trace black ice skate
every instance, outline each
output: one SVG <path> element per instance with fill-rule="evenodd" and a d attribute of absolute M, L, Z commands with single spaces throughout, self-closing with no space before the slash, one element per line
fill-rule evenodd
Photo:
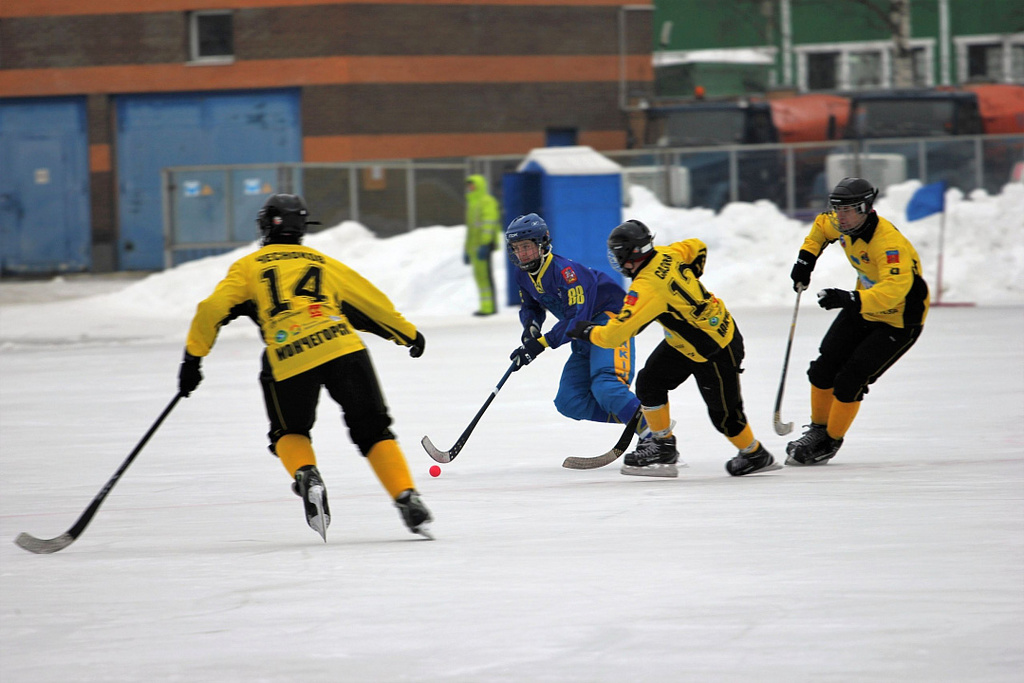
<path fill-rule="evenodd" d="M 801 465 L 805 463 L 793 460 L 792 455 L 796 449 L 818 448 L 819 444 L 829 439 L 825 425 L 813 423 L 804 426 L 808 428 L 801 437 L 792 441 L 787 444 L 786 451 L 788 457 L 786 461 L 786 465 Z"/>
<path fill-rule="evenodd" d="M 412 489 L 407 489 L 396 498 L 395 505 L 399 510 L 404 521 L 411 532 L 432 540 L 434 538 L 430 532 L 430 524 L 433 520 L 431 513 L 421 500 L 419 493 Z"/>
<path fill-rule="evenodd" d="M 685 463 L 679 463 L 679 454 L 676 448 L 676 439 L 674 435 L 663 439 L 655 437 L 641 440 L 635 451 L 626 454 L 620 472 L 625 475 L 659 477 L 673 478 L 678 476 L 678 466 L 687 467 Z"/>
<path fill-rule="evenodd" d="M 308 525 L 313 529 L 326 541 L 326 531 L 330 523 L 330 514 L 325 486 L 319 472 L 315 466 L 310 465 L 300 468 L 295 475 L 295 482 L 292 487 L 294 492 L 303 499 L 305 515 Z"/>
<path fill-rule="evenodd" d="M 770 453 L 759 443 L 758 448 L 751 453 L 746 453 L 741 452 L 726 463 L 726 471 L 733 476 L 742 476 L 760 472 L 766 472 L 781 469 L 782 465 L 778 464 Z"/>
<path fill-rule="evenodd" d="M 835 455 L 843 443 L 843 439 L 833 439 L 826 434 L 824 439 L 808 446 L 797 446 L 786 460 L 786 465 L 807 466 L 825 464 Z"/>

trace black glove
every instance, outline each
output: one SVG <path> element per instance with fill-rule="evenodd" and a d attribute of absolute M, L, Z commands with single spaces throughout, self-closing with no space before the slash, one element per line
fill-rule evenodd
<path fill-rule="evenodd" d="M 409 345 L 409 355 L 413 358 L 419 358 L 423 353 L 425 349 L 425 338 L 421 332 L 417 331 L 415 340 Z"/>
<path fill-rule="evenodd" d="M 586 321 L 578 321 L 567 331 L 567 335 L 571 338 L 580 340 L 589 343 L 591 331 L 595 326 L 592 322 Z"/>
<path fill-rule="evenodd" d="M 528 339 L 523 342 L 523 345 L 512 352 L 509 358 L 515 362 L 517 370 L 533 361 L 538 355 L 544 351 L 545 347 L 541 342 L 536 339 Z"/>
<path fill-rule="evenodd" d="M 847 309 L 859 313 L 861 305 L 859 292 L 843 290 L 835 288 L 829 288 L 818 292 L 818 302 L 819 306 L 827 310 L 838 308 Z"/>
<path fill-rule="evenodd" d="M 489 259 L 492 249 L 492 245 L 488 244 L 483 244 L 485 245 L 480 245 L 477 249 L 476 256 L 478 260 L 484 261 Z"/>
<path fill-rule="evenodd" d="M 811 253 L 805 250 L 801 250 L 791 272 L 791 278 L 793 282 L 793 289 L 798 292 L 808 287 L 817 257 Z"/>
<path fill-rule="evenodd" d="M 195 390 L 202 380 L 203 376 L 200 370 L 201 361 L 201 357 L 191 355 L 186 351 L 180 365 L 178 381 L 180 395 L 187 397 Z"/>
<path fill-rule="evenodd" d="M 469 265 L 470 261 L 469 254 L 464 250 L 462 257 L 462 258 L 464 265 Z"/>
<path fill-rule="evenodd" d="M 536 321 L 532 321 L 524 328 L 521 340 L 525 344 L 527 340 L 534 339 L 538 339 L 542 336 L 540 326 Z"/>

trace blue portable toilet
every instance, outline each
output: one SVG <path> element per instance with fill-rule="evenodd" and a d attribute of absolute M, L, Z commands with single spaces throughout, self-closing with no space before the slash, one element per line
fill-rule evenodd
<path fill-rule="evenodd" d="M 588 146 L 570 146 L 533 149 L 514 172 L 503 176 L 503 205 L 505 213 L 505 227 L 518 216 L 533 212 L 543 217 L 549 227 L 554 251 L 560 255 L 609 274 L 619 282 L 621 277 L 607 261 L 606 239 L 611 230 L 622 222 L 622 167 Z M 520 303 L 510 270 L 508 280 L 508 306 Z"/>

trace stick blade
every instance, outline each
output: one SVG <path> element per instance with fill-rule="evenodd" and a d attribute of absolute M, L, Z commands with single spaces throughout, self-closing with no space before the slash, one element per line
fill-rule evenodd
<path fill-rule="evenodd" d="M 424 436 L 421 441 L 421 444 L 429 456 L 438 463 L 446 464 L 451 462 L 452 458 L 448 451 L 441 451 L 434 446 L 428 436 Z"/>
<path fill-rule="evenodd" d="M 65 533 L 52 539 L 40 539 L 23 532 L 18 535 L 15 540 L 15 544 L 27 551 L 37 554 L 51 554 L 66 548 L 76 539 L 68 533 Z"/>
<path fill-rule="evenodd" d="M 615 461 L 629 448 L 642 414 L 641 409 L 638 408 L 633 417 L 626 425 L 620 437 L 612 449 L 601 455 L 593 457 L 569 457 L 564 460 L 562 466 L 569 469 L 583 470 L 603 467 Z"/>
<path fill-rule="evenodd" d="M 774 430 L 776 434 L 782 436 L 790 433 L 794 426 L 794 422 L 783 423 L 779 414 L 776 414 L 773 421 Z"/>
<path fill-rule="evenodd" d="M 613 449 L 601 455 L 593 457 L 582 457 L 572 456 L 568 457 L 563 461 L 562 466 L 569 469 L 580 470 L 596 469 L 610 464 L 619 458 L 625 450 L 614 447 Z"/>

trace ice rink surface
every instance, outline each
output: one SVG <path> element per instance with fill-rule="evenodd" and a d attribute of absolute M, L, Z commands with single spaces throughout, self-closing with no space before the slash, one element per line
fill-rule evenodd
<path fill-rule="evenodd" d="M 433 479 L 419 441 L 425 433 L 442 449 L 455 441 L 505 370 L 520 327 L 511 310 L 486 320 L 441 316 L 417 322 L 429 341 L 421 360 L 375 337 L 367 339 L 418 486 L 436 517 L 433 543 L 411 535 L 344 431 L 334 405 L 324 396 L 313 438 L 334 514 L 326 545 L 306 525 L 284 469 L 266 450 L 264 410 L 256 379 L 261 348 L 251 328 L 224 335 L 204 365 L 205 382 L 170 415 L 76 543 L 55 555 L 31 555 L 11 543 L 19 531 L 50 539 L 70 527 L 174 395 L 185 325 L 177 336 L 133 331 L 100 339 L 25 338 L 0 346 L 0 679 L 5 683 L 88 681 L 284 682 L 803 681 L 1021 681 L 1024 664 L 1024 308 L 979 306 L 934 308 L 918 345 L 873 387 L 839 455 L 828 465 L 732 479 L 722 467 L 735 451 L 710 425 L 695 386 L 683 385 L 670 396 L 685 468 L 676 481 L 623 477 L 615 465 L 582 473 L 559 466 L 566 455 L 598 455 L 616 441 L 619 426 L 574 422 L 558 415 L 551 403 L 567 349 L 551 351 L 509 379 L 459 457 Z M 788 439 L 772 432 L 771 419 L 792 308 L 731 306 L 747 344 L 744 398 L 755 434 L 780 456 Z M 809 303 L 801 310 L 782 412 L 797 428 L 808 420 L 807 364 L 832 316 Z M 651 328 L 638 339 L 643 360 L 660 338 Z"/>

